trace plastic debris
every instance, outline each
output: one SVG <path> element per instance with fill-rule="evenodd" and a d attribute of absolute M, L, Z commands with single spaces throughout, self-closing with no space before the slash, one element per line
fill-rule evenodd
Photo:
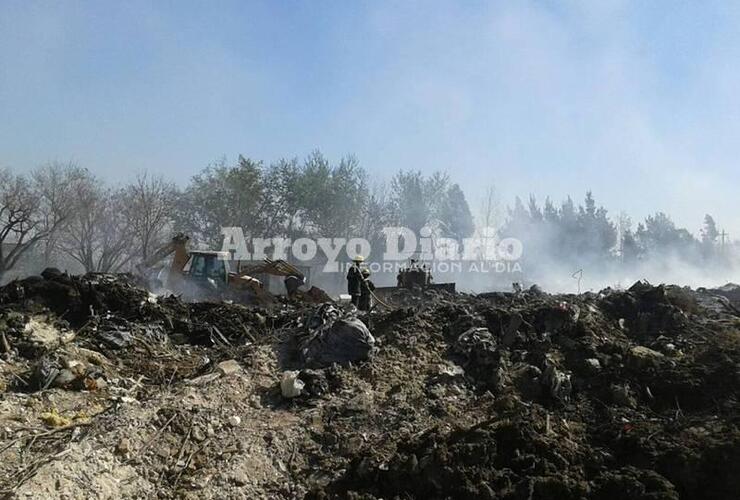
<path fill-rule="evenodd" d="M 288 398 L 293 398 L 300 395 L 305 386 L 304 382 L 298 378 L 300 372 L 296 371 L 285 371 L 282 375 L 280 385 L 282 396 Z"/>

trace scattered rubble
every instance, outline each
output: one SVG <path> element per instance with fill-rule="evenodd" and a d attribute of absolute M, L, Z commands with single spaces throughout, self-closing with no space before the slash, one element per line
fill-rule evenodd
<path fill-rule="evenodd" d="M 277 302 L 264 308 L 225 303 L 186 303 L 174 296 L 154 297 L 129 276 L 45 274 L 0 287 L 0 458 L 0 492 L 8 498 L 364 498 L 431 498 L 522 499 L 581 498 L 620 499 L 735 498 L 740 488 L 740 446 L 738 390 L 740 379 L 740 316 L 725 290 L 696 290 L 639 283 L 629 289 L 572 295 L 548 295 L 537 289 L 473 296 L 436 290 L 388 296 L 395 309 L 374 310 L 370 327 L 350 308 Z"/>

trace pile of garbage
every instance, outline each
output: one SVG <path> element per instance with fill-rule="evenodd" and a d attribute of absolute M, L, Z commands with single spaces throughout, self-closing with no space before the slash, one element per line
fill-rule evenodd
<path fill-rule="evenodd" d="M 737 421 L 740 380 L 740 318 L 730 307 L 714 318 L 702 305 L 723 309 L 725 302 L 713 292 L 696 293 L 688 289 L 639 283 L 626 291 L 609 290 L 578 296 L 552 296 L 538 293 L 494 294 L 450 300 L 406 317 L 404 331 L 422 332 L 443 350 L 443 357 L 459 366 L 456 377 L 430 377 L 430 396 L 439 398 L 436 384 L 452 385 L 458 395 L 464 389 L 475 394 L 464 407 L 479 414 L 470 424 L 441 422 L 400 443 L 390 456 L 358 456 L 330 491 L 339 497 L 352 490 L 372 498 L 416 497 L 451 498 L 731 498 L 740 486 L 740 434 Z M 476 400 L 475 411 L 468 408 Z"/>
<path fill-rule="evenodd" d="M 177 297 L 152 296 L 130 276 L 45 274 L 0 287 L 0 378 L 5 397 L 0 404 L 0 455 L 6 465 L 0 476 L 0 492 L 7 495 L 129 498 L 156 495 L 162 498 L 467 498 L 492 499 L 612 498 L 659 499 L 697 498 L 730 499 L 740 490 L 740 402 L 740 314 L 724 290 L 698 290 L 640 282 L 628 289 L 576 295 L 549 295 L 536 288 L 473 296 L 435 291 L 400 296 L 394 307 L 365 314 L 338 304 L 278 303 L 266 309 L 226 303 L 185 303 Z M 85 477 L 103 477 L 94 493 Z"/>
<path fill-rule="evenodd" d="M 342 364 L 370 359 L 374 350 L 375 340 L 365 324 L 358 318 L 354 316 L 348 317 L 337 307 L 330 303 L 325 303 L 316 310 L 311 312 L 306 321 L 304 331 L 297 338 L 302 363 L 309 367 L 326 367 L 335 363 Z"/>

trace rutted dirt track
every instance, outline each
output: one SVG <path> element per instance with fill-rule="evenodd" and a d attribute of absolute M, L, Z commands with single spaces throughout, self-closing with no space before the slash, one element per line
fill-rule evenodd
<path fill-rule="evenodd" d="M 535 289 L 515 294 L 397 296 L 392 311 L 376 310 L 369 321 L 376 343 L 372 359 L 344 366 L 304 367 L 295 347 L 311 308 L 285 303 L 266 309 L 226 304 L 187 304 L 174 297 L 155 298 L 124 276 L 93 275 L 76 278 L 50 275 L 12 283 L 0 290 L 1 375 L 0 426 L 0 490 L 9 498 L 401 498 L 609 499 L 736 498 L 740 487 L 740 411 L 740 314 L 729 293 L 637 284 L 629 290 L 579 295 L 547 295 Z M 279 386 L 283 370 L 298 370 L 305 386 L 300 397 L 284 398 Z"/>

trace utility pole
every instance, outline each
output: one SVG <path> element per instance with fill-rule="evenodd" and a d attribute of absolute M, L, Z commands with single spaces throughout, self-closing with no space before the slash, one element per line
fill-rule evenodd
<path fill-rule="evenodd" d="M 725 245 L 726 238 L 730 235 L 723 229 L 719 235 L 720 237 L 720 252 L 724 255 Z"/>

